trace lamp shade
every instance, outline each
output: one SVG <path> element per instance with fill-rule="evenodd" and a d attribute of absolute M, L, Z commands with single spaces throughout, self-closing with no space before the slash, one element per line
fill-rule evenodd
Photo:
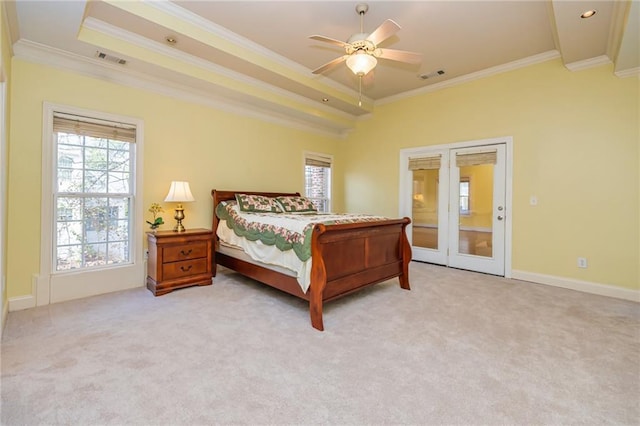
<path fill-rule="evenodd" d="M 376 66 L 377 62 L 375 57 L 361 50 L 359 50 L 347 58 L 346 63 L 353 73 L 359 76 L 364 76 L 369 72 Z"/>
<path fill-rule="evenodd" d="M 189 183 L 184 181 L 172 181 L 169 191 L 164 201 L 167 202 L 191 202 L 195 201 L 190 189 Z"/>

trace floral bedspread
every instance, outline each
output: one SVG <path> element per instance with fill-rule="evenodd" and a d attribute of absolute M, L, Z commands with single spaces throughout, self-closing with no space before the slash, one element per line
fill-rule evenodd
<path fill-rule="evenodd" d="M 304 262 L 311 257 L 311 235 L 314 225 L 322 223 L 326 225 L 387 220 L 388 218 L 380 216 L 349 214 L 316 213 L 312 214 L 259 213 L 241 212 L 235 201 L 219 202 L 215 212 L 219 219 L 226 222 L 227 226 L 237 235 L 251 241 L 259 241 L 264 244 L 276 246 L 281 251 L 293 250 L 298 258 Z"/>

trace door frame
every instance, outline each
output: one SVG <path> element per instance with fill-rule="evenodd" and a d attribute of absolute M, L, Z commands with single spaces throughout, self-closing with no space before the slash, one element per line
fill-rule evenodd
<path fill-rule="evenodd" d="M 8 303 L 5 297 L 7 294 L 6 266 L 7 252 L 7 233 L 6 228 L 8 205 L 7 197 L 8 173 L 8 168 L 7 119 L 6 115 L 7 109 L 7 82 L 5 77 L 4 64 L 0 69 L 0 337 L 2 336 L 7 315 L 8 315 Z"/>
<path fill-rule="evenodd" d="M 493 138 L 458 142 L 401 149 L 399 159 L 399 217 L 412 217 L 412 187 L 413 183 L 412 174 L 408 168 L 409 158 L 422 155 L 427 156 L 451 149 L 479 147 L 487 145 L 505 144 L 505 181 L 505 212 L 505 233 L 504 276 L 510 279 L 512 275 L 512 217 L 513 213 L 512 202 L 513 160 L 513 136 L 504 136 Z M 408 224 L 407 229 L 407 234 L 410 244 L 412 243 L 412 224 Z"/>

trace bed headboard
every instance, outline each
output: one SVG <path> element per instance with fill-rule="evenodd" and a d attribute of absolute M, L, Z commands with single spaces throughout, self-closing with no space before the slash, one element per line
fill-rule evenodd
<path fill-rule="evenodd" d="M 287 196 L 300 196 L 299 192 L 291 193 L 269 192 L 239 191 L 241 190 L 229 191 L 231 190 L 219 190 L 213 189 L 211 193 L 213 201 L 213 212 L 212 230 L 215 237 L 218 224 L 218 219 L 215 213 L 216 208 L 218 204 L 222 201 L 235 200 L 236 193 L 242 194 L 255 195 L 260 195 L 268 197 Z"/>

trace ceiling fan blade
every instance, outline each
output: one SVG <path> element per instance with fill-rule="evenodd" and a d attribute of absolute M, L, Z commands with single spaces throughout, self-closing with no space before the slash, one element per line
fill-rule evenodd
<path fill-rule="evenodd" d="M 403 62 L 414 64 L 418 64 L 422 62 L 422 55 L 421 53 L 391 49 L 376 49 L 376 56 L 380 58 L 385 59 Z"/>
<path fill-rule="evenodd" d="M 309 36 L 309 38 L 315 40 L 324 42 L 340 46 L 340 47 L 344 47 L 348 44 L 344 42 L 336 39 L 335 39 L 319 35 L 311 35 L 313 36 Z"/>
<path fill-rule="evenodd" d="M 313 74 L 320 74 L 332 67 L 346 60 L 349 56 L 350 55 L 344 55 L 342 56 L 337 58 L 331 61 L 312 71 Z"/>
<path fill-rule="evenodd" d="M 387 19 L 376 29 L 369 35 L 366 39 L 372 42 L 376 46 L 383 41 L 394 35 L 401 27 L 394 21 L 390 19 Z"/>

